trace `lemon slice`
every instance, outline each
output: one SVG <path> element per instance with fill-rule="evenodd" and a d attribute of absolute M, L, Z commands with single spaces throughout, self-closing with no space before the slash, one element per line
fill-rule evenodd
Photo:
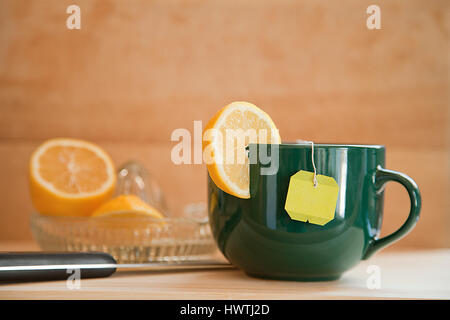
<path fill-rule="evenodd" d="M 116 176 L 113 162 L 107 153 L 97 145 L 83 140 L 60 138 L 46 141 L 35 150 L 30 159 L 29 172 L 31 198 L 36 209 L 43 214 L 65 216 L 87 216 L 97 207 L 112 196 L 116 182 Z"/>
<path fill-rule="evenodd" d="M 134 195 L 129 194 L 127 195 L 121 195 L 110 200 L 99 207 L 92 213 L 92 217 L 123 217 L 127 218 L 134 217 L 147 216 L 159 219 L 163 219 L 163 215 L 157 210 L 146 203 L 138 197 Z"/>
<path fill-rule="evenodd" d="M 224 191 L 239 198 L 249 198 L 249 163 L 245 148 L 248 144 L 255 143 L 280 144 L 281 140 L 278 130 L 269 115 L 251 103 L 245 102 L 233 102 L 218 111 L 205 127 L 203 134 L 203 152 L 208 157 L 207 166 L 208 171 L 211 178 L 218 187 Z M 238 137 L 241 132 L 249 132 L 249 130 L 254 133 Z M 214 131 L 220 132 L 220 135 L 214 135 Z"/>

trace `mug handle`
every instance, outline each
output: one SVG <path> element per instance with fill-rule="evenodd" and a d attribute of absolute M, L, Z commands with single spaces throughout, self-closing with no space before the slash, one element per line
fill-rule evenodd
<path fill-rule="evenodd" d="M 383 192 L 386 183 L 390 181 L 395 181 L 403 185 L 408 192 L 411 205 L 409 215 L 405 222 L 398 230 L 391 234 L 380 239 L 373 239 L 369 245 L 362 259 L 365 260 L 372 256 L 375 252 L 405 236 L 408 232 L 409 233 L 416 224 L 418 220 L 421 208 L 421 197 L 418 186 L 412 178 L 402 173 L 385 169 L 378 165 L 375 177 L 375 187 L 378 193 Z"/>

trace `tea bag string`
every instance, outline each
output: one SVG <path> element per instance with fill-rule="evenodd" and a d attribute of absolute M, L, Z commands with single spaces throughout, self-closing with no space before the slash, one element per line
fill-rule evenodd
<path fill-rule="evenodd" d="M 317 172 L 314 159 L 314 142 L 312 141 L 308 141 L 311 143 L 312 151 L 312 155 L 311 157 L 312 163 L 314 170 L 313 184 L 314 188 L 316 188 L 318 184 L 317 177 Z"/>
<path fill-rule="evenodd" d="M 311 153 L 311 159 L 314 170 L 313 183 L 314 188 L 316 188 L 318 184 L 317 176 L 317 172 L 314 159 L 314 142 L 312 141 L 300 140 L 296 140 L 300 143 L 311 143 L 312 152 Z"/>

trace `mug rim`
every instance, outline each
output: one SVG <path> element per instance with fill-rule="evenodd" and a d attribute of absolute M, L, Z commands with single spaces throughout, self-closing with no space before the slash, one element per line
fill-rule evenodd
<path fill-rule="evenodd" d="M 354 144 L 332 143 L 318 143 L 314 142 L 314 147 L 320 147 L 341 148 L 358 148 L 379 149 L 385 149 L 384 145 L 359 144 Z M 309 142 L 283 142 L 278 145 L 281 147 L 307 147 L 311 148 L 311 143 Z M 259 145 L 265 145 L 263 144 L 256 144 Z"/>

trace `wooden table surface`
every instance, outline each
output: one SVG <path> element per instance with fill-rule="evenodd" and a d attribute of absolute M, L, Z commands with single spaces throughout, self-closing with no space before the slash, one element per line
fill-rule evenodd
<path fill-rule="evenodd" d="M 331 282 L 292 282 L 256 279 L 249 277 L 238 269 L 181 272 L 119 271 L 108 278 L 81 280 L 80 289 L 69 289 L 65 281 L 29 283 L 0 284 L 0 299 L 381 299 L 387 298 L 416 299 L 428 298 L 435 299 L 450 299 L 450 249 L 421 251 L 391 251 L 378 253 L 368 261 L 364 261 L 343 275 L 340 280 Z M 27 243 L 0 243 L 0 251 L 38 250 L 36 245 Z M 380 289 L 369 289 L 367 283 L 373 269 L 372 265 L 379 267 L 381 283 Z"/>

